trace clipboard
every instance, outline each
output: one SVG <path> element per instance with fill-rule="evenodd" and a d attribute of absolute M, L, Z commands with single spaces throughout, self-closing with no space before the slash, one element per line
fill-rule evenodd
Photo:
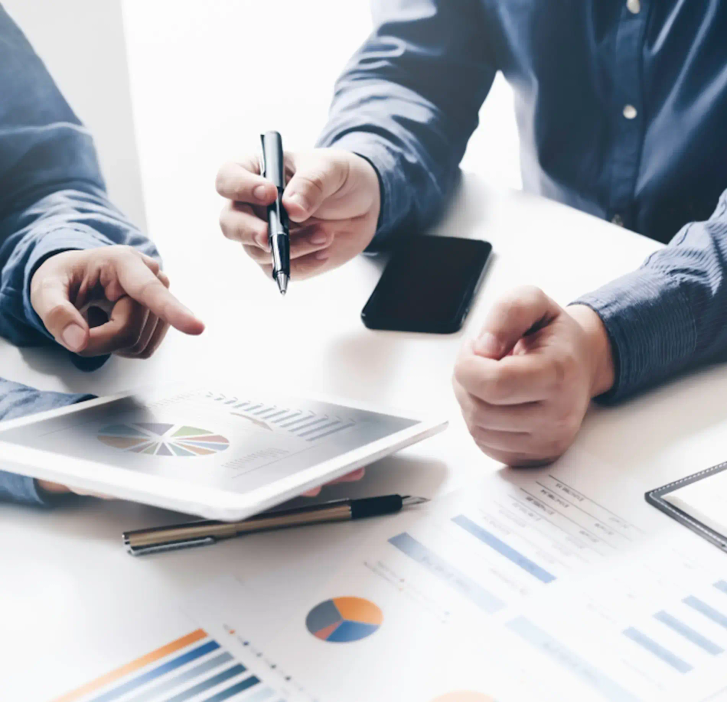
<path fill-rule="evenodd" d="M 647 502 L 677 521 L 698 535 L 727 553 L 727 536 L 716 531 L 670 503 L 663 499 L 664 496 L 686 486 L 703 480 L 727 470 L 727 461 L 719 464 L 646 493 L 645 498 Z"/>

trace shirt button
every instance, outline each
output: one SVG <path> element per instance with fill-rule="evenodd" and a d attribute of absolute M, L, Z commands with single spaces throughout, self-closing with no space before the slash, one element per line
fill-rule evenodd
<path fill-rule="evenodd" d="M 631 120 L 635 118 L 638 113 L 636 109 L 633 105 L 627 104 L 623 109 L 623 116 L 627 119 Z"/>
<path fill-rule="evenodd" d="M 615 214 L 612 219 L 611 222 L 616 225 L 622 227 L 624 226 L 624 221 L 622 217 L 618 214 Z"/>
<path fill-rule="evenodd" d="M 641 5 L 640 0 L 627 0 L 627 9 L 633 14 L 638 14 L 641 10 Z"/>

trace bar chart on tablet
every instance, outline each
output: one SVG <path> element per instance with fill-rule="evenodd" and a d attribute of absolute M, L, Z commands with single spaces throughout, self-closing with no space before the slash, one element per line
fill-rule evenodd
<path fill-rule="evenodd" d="M 348 418 L 326 414 L 317 413 L 307 409 L 298 409 L 287 406 L 283 407 L 273 404 L 247 399 L 243 399 L 209 392 L 205 396 L 215 403 L 226 406 L 232 414 L 246 419 L 252 423 L 272 431 L 283 431 L 311 443 L 342 432 L 355 426 L 356 422 Z"/>

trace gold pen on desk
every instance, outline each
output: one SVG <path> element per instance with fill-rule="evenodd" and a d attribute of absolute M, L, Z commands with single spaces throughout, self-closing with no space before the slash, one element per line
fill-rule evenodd
<path fill-rule="evenodd" d="M 338 500 L 307 507 L 265 512 L 246 520 L 235 522 L 224 522 L 212 520 L 201 520 L 174 525 L 124 532 L 121 537 L 130 554 L 136 556 L 213 544 L 219 540 L 257 532 L 332 522 L 339 522 L 397 513 L 404 508 L 429 502 L 427 498 L 411 496 L 388 495 L 383 496 L 351 500 Z"/>

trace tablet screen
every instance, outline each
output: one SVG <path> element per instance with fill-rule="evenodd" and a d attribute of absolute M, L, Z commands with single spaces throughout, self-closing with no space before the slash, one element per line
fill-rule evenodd
<path fill-rule="evenodd" d="M 284 399 L 271 396 L 237 396 L 204 390 L 140 394 L 53 417 L 0 432 L 0 440 L 111 465 L 138 472 L 185 480 L 212 488 L 240 492 L 250 491 L 404 430 L 418 423 L 414 420 L 316 401 Z"/>

